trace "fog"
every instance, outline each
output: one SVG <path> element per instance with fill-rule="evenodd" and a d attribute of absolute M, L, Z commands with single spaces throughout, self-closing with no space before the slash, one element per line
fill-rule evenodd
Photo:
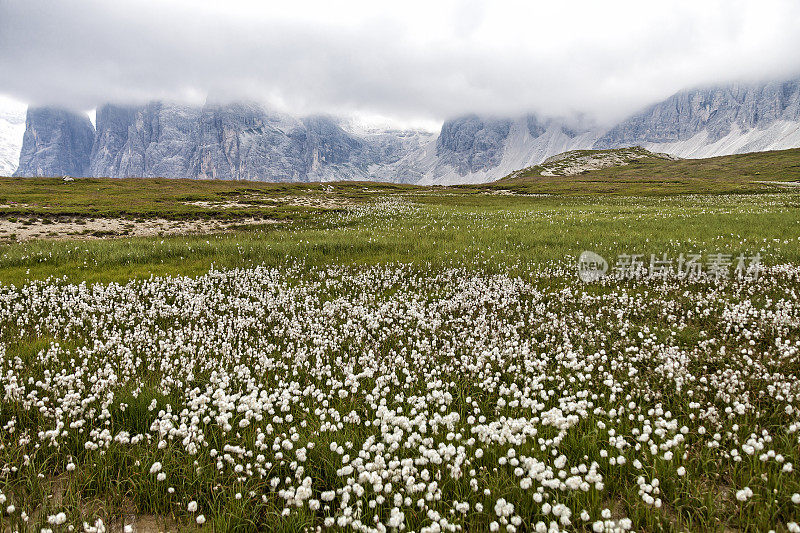
<path fill-rule="evenodd" d="M 684 88 L 728 82 L 786 78 L 800 74 L 800 3 L 791 0 L 676 2 L 592 1 L 550 2 L 465 0 L 437 2 L 415 0 L 393 3 L 358 1 L 227 2 L 142 0 L 80 1 L 5 0 L 0 5 L 0 93 L 27 103 L 60 105 L 87 111 L 104 102 L 132 103 L 155 99 L 200 103 L 209 98 L 220 101 L 254 100 L 293 114 L 326 113 L 406 124 L 430 124 L 461 113 L 513 114 L 532 111 L 548 115 L 588 114 L 600 121 L 612 121 Z"/>

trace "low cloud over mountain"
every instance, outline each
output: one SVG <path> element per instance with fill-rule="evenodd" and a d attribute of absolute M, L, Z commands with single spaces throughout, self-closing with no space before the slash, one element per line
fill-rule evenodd
<path fill-rule="evenodd" d="M 193 106 L 153 102 L 138 106 L 104 105 L 96 113 L 96 132 L 85 114 L 54 108 L 30 108 L 17 176 L 43 176 L 178 177 L 285 181 L 380 180 L 427 184 L 483 182 L 493 180 L 567 150 L 635 146 L 690 158 L 800 146 L 800 79 L 783 82 L 726 85 L 680 92 L 610 127 L 600 127 L 585 117 L 556 118 L 529 114 L 505 117 L 471 114 L 445 121 L 438 136 L 422 130 L 362 129 L 330 116 L 297 117 L 265 109 L 257 104 L 211 104 Z"/>

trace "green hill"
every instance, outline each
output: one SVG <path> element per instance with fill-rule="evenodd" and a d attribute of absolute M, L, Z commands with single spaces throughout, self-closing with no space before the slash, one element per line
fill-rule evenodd
<path fill-rule="evenodd" d="M 654 154 L 641 148 L 569 152 L 539 165 L 518 171 L 490 185 L 519 193 L 656 195 L 667 194 L 764 192 L 794 186 L 787 182 L 800 181 L 800 149 L 749 153 L 702 159 L 673 159 L 662 154 Z M 605 160 L 618 163 L 602 168 L 586 169 L 566 176 L 564 170 L 577 168 L 582 160 L 602 161 L 604 154 Z"/>

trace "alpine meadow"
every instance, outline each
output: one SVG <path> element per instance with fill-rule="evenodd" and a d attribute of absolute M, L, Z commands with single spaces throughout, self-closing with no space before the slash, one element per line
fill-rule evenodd
<path fill-rule="evenodd" d="M 11 530 L 84 531 L 134 530 L 305 531 L 336 529 L 366 531 L 765 531 L 779 525 L 796 532 L 800 518 L 800 480 L 793 466 L 800 461 L 800 238 L 796 179 L 800 150 L 695 161 L 652 158 L 572 176 L 514 177 L 490 185 L 434 188 L 371 183 L 271 184 L 214 181 L 11 178 L 2 181 L 3 248 L 0 260 L 1 442 L 3 526 Z M 609 259 L 608 274 L 593 282 L 581 281 L 576 263 L 585 249 Z M 642 258 L 643 277 L 622 268 L 627 256 Z M 678 257 L 701 256 L 698 269 L 679 269 Z M 669 260 L 667 269 L 654 269 L 651 256 Z M 726 261 L 712 270 L 715 253 Z"/>
<path fill-rule="evenodd" d="M 800 533 L 800 3 L 796 0 L 547 1 L 543 0 L 290 0 L 0 0 L 0 533 Z"/>

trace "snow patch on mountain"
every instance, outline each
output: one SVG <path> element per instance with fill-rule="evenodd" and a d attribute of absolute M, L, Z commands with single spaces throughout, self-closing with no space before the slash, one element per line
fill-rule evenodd
<path fill-rule="evenodd" d="M 737 125 L 733 125 L 729 133 L 716 141 L 712 141 L 707 130 L 703 130 L 688 139 L 669 143 L 642 143 L 642 146 L 652 151 L 669 153 L 684 158 L 704 158 L 741 153 L 760 151 L 789 149 L 800 146 L 800 122 L 786 121 L 782 120 L 775 122 L 765 129 L 754 128 L 745 130 Z"/>
<path fill-rule="evenodd" d="M 6 97 L 0 96 L 0 176 L 11 176 L 17 169 L 25 131 L 26 105 Z"/>

